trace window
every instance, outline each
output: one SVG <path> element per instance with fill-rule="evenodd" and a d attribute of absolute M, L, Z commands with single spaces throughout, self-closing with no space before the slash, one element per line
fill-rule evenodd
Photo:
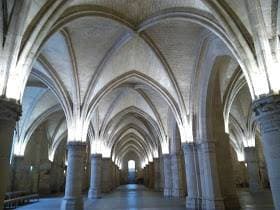
<path fill-rule="evenodd" d="M 135 161 L 133 160 L 129 160 L 128 163 L 128 171 L 133 172 L 135 172 Z"/>

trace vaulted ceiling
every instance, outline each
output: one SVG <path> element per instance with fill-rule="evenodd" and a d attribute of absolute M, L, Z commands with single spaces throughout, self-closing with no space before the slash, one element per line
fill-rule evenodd
<path fill-rule="evenodd" d="M 41 31 L 41 43 L 37 45 L 36 58 L 32 64 L 32 71 L 23 95 L 23 116 L 20 121 L 16 140 L 15 154 L 22 154 L 30 137 L 38 125 L 45 121 L 50 141 L 50 160 L 61 141 L 69 136 L 69 130 L 81 126 L 81 130 L 86 129 L 85 136 L 91 143 L 91 150 L 113 158 L 120 164 L 125 155 L 133 153 L 143 163 L 150 161 L 162 153 L 170 150 L 175 141 L 174 130 L 178 129 L 182 139 L 188 136 L 183 134 L 193 129 L 192 124 L 199 93 L 195 92 L 200 84 L 194 82 L 198 77 L 202 82 L 204 72 L 211 72 L 214 67 L 219 69 L 221 97 L 225 107 L 224 114 L 234 149 L 242 151 L 244 141 L 238 137 L 248 126 L 249 110 L 251 101 L 250 88 L 244 84 L 239 88 L 234 87 L 235 78 L 240 69 L 236 53 L 226 41 L 225 32 L 219 30 L 223 27 L 218 15 L 209 8 L 210 2 L 197 0 L 145 0 L 140 1 L 120 0 L 116 1 L 98 0 L 86 1 L 75 0 L 64 2 L 54 2 L 61 11 L 58 18 L 44 14 L 51 19 L 56 19 L 49 25 L 45 25 L 45 29 Z M 31 9 L 27 15 L 25 40 L 28 40 L 28 33 L 41 24 L 37 20 L 48 8 L 53 6 L 53 1 L 43 1 L 32 1 Z M 249 34 L 251 30 L 248 17 L 244 12 L 243 1 L 228 1 L 228 5 L 234 10 Z M 73 124 L 77 119 L 82 121 L 81 125 Z M 230 90 L 239 90 L 230 96 Z M 14 1 L 8 1 L 9 9 Z M 272 14 L 265 10 L 266 17 Z M 213 24 L 208 27 L 205 22 Z M 241 72 L 241 76 L 245 82 L 244 76 Z M 265 9 L 270 5 L 263 5 Z"/>

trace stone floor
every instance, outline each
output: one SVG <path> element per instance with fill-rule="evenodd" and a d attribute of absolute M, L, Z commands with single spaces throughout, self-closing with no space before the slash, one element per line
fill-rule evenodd
<path fill-rule="evenodd" d="M 126 185 L 120 187 L 112 193 L 102 196 L 104 198 L 93 201 L 91 201 L 85 198 L 85 209 L 88 210 L 150 210 L 157 210 L 161 209 L 170 210 L 183 210 L 185 202 L 184 199 L 167 199 L 163 197 L 160 193 L 150 191 L 143 186 L 139 185 Z M 242 210 L 274 210 L 272 202 L 271 193 L 268 191 L 252 195 L 245 191 L 239 193 L 240 202 L 242 206 Z M 16 209 L 23 210 L 59 210 L 60 205 L 61 201 L 61 197 L 52 198 L 44 198 L 40 199 L 40 202 L 21 207 Z"/>

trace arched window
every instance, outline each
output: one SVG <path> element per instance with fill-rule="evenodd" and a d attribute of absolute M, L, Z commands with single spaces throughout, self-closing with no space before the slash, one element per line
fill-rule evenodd
<path fill-rule="evenodd" d="M 135 161 L 133 160 L 129 160 L 128 163 L 128 171 L 133 172 L 135 172 Z"/>

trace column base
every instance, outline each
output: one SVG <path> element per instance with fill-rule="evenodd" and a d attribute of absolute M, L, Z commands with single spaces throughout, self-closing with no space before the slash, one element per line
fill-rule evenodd
<path fill-rule="evenodd" d="M 178 198 L 186 197 L 185 196 L 185 194 L 183 189 L 173 189 L 172 192 L 172 196 Z"/>
<path fill-rule="evenodd" d="M 171 197 L 172 195 L 172 189 L 168 188 L 164 188 L 164 196 L 167 197 Z"/>
<path fill-rule="evenodd" d="M 224 200 L 222 199 L 218 199 L 214 200 L 210 199 L 202 199 L 201 205 L 203 210 L 225 210 Z"/>
<path fill-rule="evenodd" d="M 194 210 L 201 209 L 201 200 L 200 198 L 196 198 L 188 197 L 187 195 L 186 200 L 186 209 L 190 210 Z"/>
<path fill-rule="evenodd" d="M 81 197 L 79 198 L 64 198 L 62 201 L 60 210 L 82 210 L 83 208 L 83 198 Z"/>
<path fill-rule="evenodd" d="M 96 199 L 101 198 L 101 191 L 96 189 L 90 189 L 88 193 L 88 198 L 91 199 Z"/>

